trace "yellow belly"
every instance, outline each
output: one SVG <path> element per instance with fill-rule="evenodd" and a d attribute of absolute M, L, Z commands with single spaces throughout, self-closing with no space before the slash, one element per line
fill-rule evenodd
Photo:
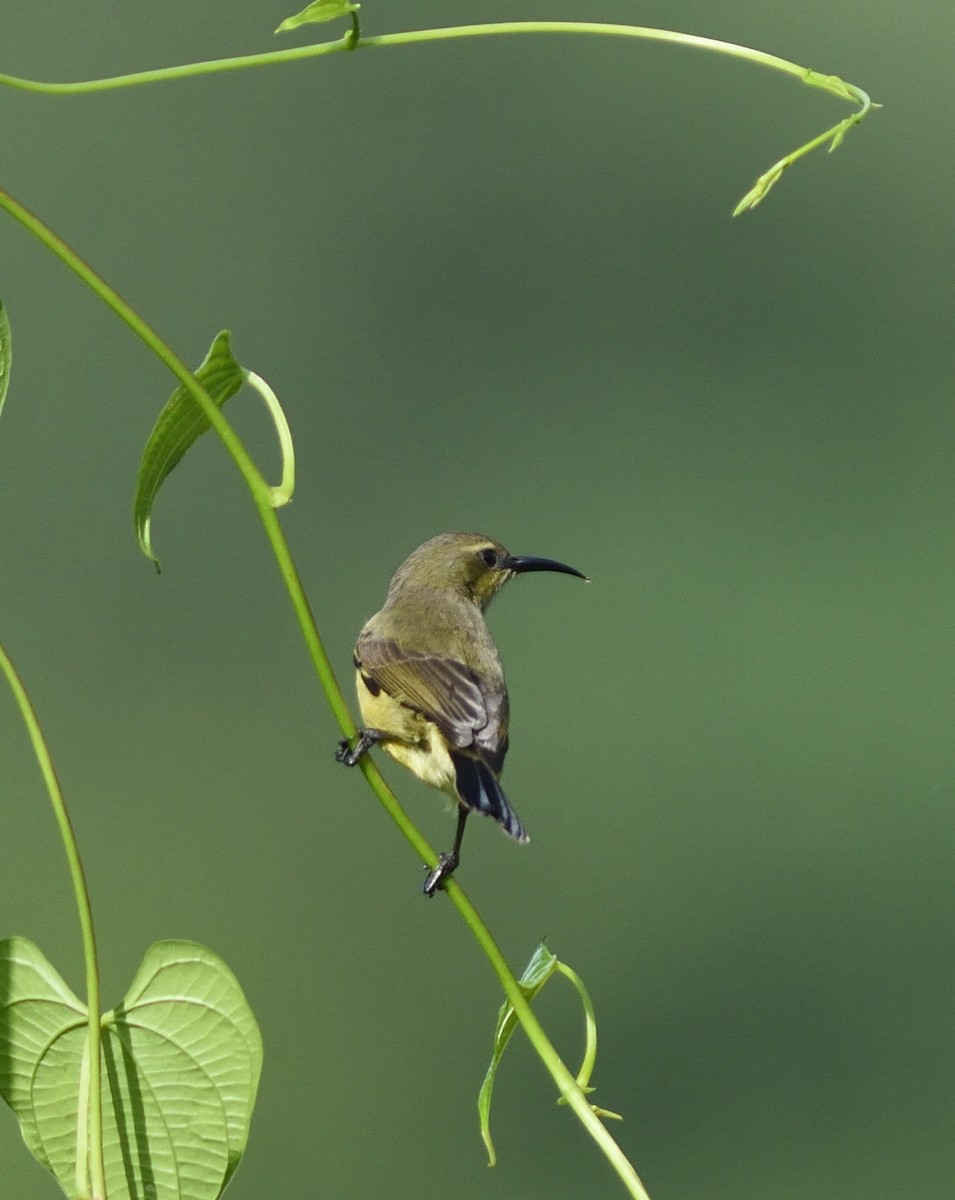
<path fill-rule="evenodd" d="M 359 672 L 357 678 L 357 687 L 360 709 L 365 726 L 383 731 L 390 736 L 379 744 L 388 754 L 424 782 L 456 798 L 454 765 L 449 754 L 447 742 L 437 726 L 422 715 L 403 706 L 382 690 L 374 696 L 365 685 Z"/>

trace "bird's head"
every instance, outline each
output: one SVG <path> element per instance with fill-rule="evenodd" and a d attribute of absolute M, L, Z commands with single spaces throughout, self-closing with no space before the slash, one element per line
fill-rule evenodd
<path fill-rule="evenodd" d="M 445 589 L 464 596 L 483 609 L 506 582 L 516 575 L 534 571 L 550 571 L 564 573 L 587 579 L 579 570 L 554 560 L 528 556 L 513 556 L 500 543 L 481 534 L 466 532 L 450 532 L 434 537 L 420 546 L 408 557 L 395 574 L 391 586 L 392 590 L 409 584 L 439 591 Z"/>

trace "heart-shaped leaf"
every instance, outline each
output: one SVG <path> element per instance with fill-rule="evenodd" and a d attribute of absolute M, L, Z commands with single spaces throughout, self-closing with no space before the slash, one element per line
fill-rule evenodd
<path fill-rule="evenodd" d="M 159 562 L 152 550 L 150 528 L 152 507 L 163 482 L 198 438 L 210 428 L 209 422 L 186 387 L 180 384 L 163 408 L 145 446 L 138 473 L 134 509 L 134 523 L 141 548 L 159 570 Z M 241 388 L 245 372 L 232 355 L 230 333 L 224 330 L 216 336 L 204 361 L 193 374 L 219 408 Z"/>
<path fill-rule="evenodd" d="M 219 957 L 192 941 L 162 941 L 150 947 L 123 1003 L 102 1018 L 104 1162 L 109 1200 L 217 1200 L 239 1162 L 245 1147 L 261 1067 L 262 1049 L 258 1027 L 235 977 Z M 87 1011 L 35 945 L 22 937 L 0 941 L 0 1093 L 18 1115 L 25 1141 L 38 1160 L 54 1174 L 68 1197 L 77 1197 L 78 1100 L 82 1093 L 87 1036 Z"/>

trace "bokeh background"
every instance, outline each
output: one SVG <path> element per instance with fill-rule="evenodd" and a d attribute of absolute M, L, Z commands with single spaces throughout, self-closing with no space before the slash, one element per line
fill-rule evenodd
<path fill-rule="evenodd" d="M 601 1026 L 595 1100 L 626 1115 L 617 1132 L 655 1200 L 950 1197 L 955 1186 L 952 926 L 955 422 L 953 386 L 953 28 L 949 4 L 849 0 L 648 4 L 364 2 L 366 33 L 523 16 L 643 22 L 750 44 L 859 84 L 885 105 L 831 157 L 818 153 L 794 168 L 759 210 L 733 222 L 728 214 L 761 170 L 850 110 L 763 68 L 684 49 L 597 39 L 515 38 L 402 48 L 69 100 L 3 91 L 2 184 L 51 223 L 193 364 L 226 326 L 241 362 L 266 376 L 284 401 L 297 441 L 300 483 L 283 521 L 337 670 L 350 690 L 350 644 L 406 552 L 439 530 L 470 527 L 586 570 L 593 584 L 539 575 L 512 587 L 490 612 L 513 693 L 513 736 L 505 783 L 534 840 L 519 850 L 485 823 L 470 829 L 461 879 L 519 969 L 542 937 L 589 982 Z M 74 816 L 94 894 L 107 1005 L 119 1000 L 151 940 L 180 935 L 212 945 L 236 971 L 262 1024 L 267 1056 L 248 1154 L 229 1196 L 509 1199 L 623 1194 L 520 1038 L 501 1068 L 493 1115 L 500 1165 L 486 1169 L 474 1111 L 500 997 L 492 974 L 449 904 L 422 900 L 418 864 L 360 779 L 332 762 L 336 734 L 237 472 L 213 440 L 196 448 L 160 495 L 153 525 L 162 577 L 137 552 L 129 515 L 139 451 L 173 380 L 111 315 L 11 220 L 0 222 L 0 289 L 16 336 L 13 384 L 0 427 L 0 630 L 38 706 Z M 270 32 L 297 5 L 234 0 L 132 6 L 117 0 L 5 5 L 0 70 L 45 79 L 77 79 L 293 45 Z M 76 988 L 83 986 L 76 921 L 55 829 L 12 701 L 0 695 L 0 927 L 35 938 Z M 42 1200 L 59 1194 L 0 1115 L 0 1194 Z M 539 1011 L 570 1063 L 582 1049 L 575 996 L 552 983 Z M 427 788 L 387 767 L 406 805 L 438 848 L 454 824 Z M 252 396 L 232 401 L 229 415 L 262 463 L 276 471 L 274 437 Z"/>

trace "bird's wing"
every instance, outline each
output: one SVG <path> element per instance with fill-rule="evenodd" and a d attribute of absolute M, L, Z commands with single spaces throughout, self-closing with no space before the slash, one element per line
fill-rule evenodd
<path fill-rule="evenodd" d="M 461 661 L 448 657 L 405 650 L 392 639 L 366 635 L 359 639 L 356 649 L 356 664 L 363 675 L 405 706 L 421 713 L 435 723 L 455 749 L 477 749 L 496 773 L 500 772 L 507 746 L 508 704 L 506 690 L 502 687 L 483 686 L 481 679 Z"/>

